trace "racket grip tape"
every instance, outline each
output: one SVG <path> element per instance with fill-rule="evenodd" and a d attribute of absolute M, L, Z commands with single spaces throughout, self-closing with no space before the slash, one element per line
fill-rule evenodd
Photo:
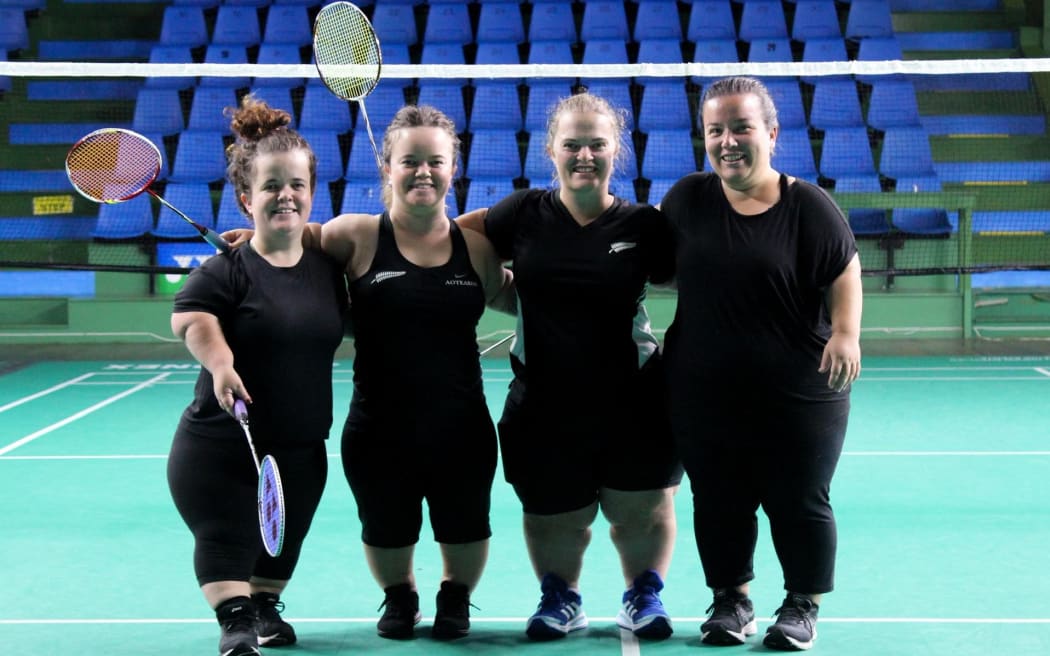
<path fill-rule="evenodd" d="M 237 420 L 243 422 L 247 421 L 248 415 L 246 405 L 243 400 L 239 398 L 235 400 L 234 407 L 234 414 Z"/>

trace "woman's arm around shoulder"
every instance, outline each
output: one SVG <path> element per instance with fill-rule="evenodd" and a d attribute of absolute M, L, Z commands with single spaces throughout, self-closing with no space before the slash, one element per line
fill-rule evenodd
<path fill-rule="evenodd" d="M 468 229 L 462 231 L 468 250 L 472 265 L 481 280 L 488 306 L 496 310 L 513 315 L 517 313 L 516 295 L 514 289 L 512 271 L 503 266 L 491 243 L 481 233 Z"/>
<path fill-rule="evenodd" d="M 349 269 L 365 253 L 369 253 L 369 261 L 374 253 L 378 231 L 379 215 L 359 214 L 353 213 L 336 216 L 321 226 L 319 243 L 322 250 L 331 257 Z"/>

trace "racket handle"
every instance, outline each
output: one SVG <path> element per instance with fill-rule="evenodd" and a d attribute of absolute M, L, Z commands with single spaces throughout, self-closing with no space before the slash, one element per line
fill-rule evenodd
<path fill-rule="evenodd" d="M 202 237 L 210 244 L 223 253 L 229 253 L 231 249 L 230 245 L 215 231 L 205 227 L 200 226 Z"/>
<path fill-rule="evenodd" d="M 248 416 L 246 405 L 243 400 L 239 398 L 235 400 L 234 407 L 234 414 L 237 420 L 243 422 L 247 422 Z"/>

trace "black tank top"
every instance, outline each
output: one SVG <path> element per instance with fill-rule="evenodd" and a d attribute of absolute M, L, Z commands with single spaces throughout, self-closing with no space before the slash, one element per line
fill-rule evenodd
<path fill-rule="evenodd" d="M 485 308 L 485 297 L 481 282 L 471 263 L 464 238 L 455 222 L 450 222 L 452 253 L 447 263 L 433 267 L 420 267 L 407 260 L 398 249 L 389 215 L 384 212 L 380 219 L 376 253 L 368 271 L 349 285 L 355 340 L 354 379 L 355 385 L 353 404 L 359 410 L 396 406 L 401 412 L 408 408 L 478 398 L 482 391 L 481 374 L 475 328 Z"/>

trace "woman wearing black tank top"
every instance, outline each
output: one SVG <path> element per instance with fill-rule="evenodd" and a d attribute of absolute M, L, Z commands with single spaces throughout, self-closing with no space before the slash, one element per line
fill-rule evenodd
<path fill-rule="evenodd" d="M 757 631 L 749 590 L 760 506 L 769 518 L 771 535 L 783 572 L 786 597 L 764 639 L 766 647 L 785 650 L 808 649 L 816 638 L 816 621 L 822 594 L 832 591 L 836 542 L 835 520 L 829 500 L 831 480 L 843 446 L 849 408 L 849 385 L 859 376 L 862 290 L 856 244 L 842 212 L 823 189 L 772 169 L 771 158 L 778 133 L 776 110 L 766 87 L 752 78 L 727 78 L 706 87 L 702 104 L 703 137 L 712 173 L 690 173 L 669 189 L 660 206 L 676 233 L 678 306 L 666 339 L 672 419 L 676 440 L 693 489 L 695 535 L 706 581 L 715 593 L 708 620 L 701 626 L 702 642 L 718 645 L 740 644 Z"/>

